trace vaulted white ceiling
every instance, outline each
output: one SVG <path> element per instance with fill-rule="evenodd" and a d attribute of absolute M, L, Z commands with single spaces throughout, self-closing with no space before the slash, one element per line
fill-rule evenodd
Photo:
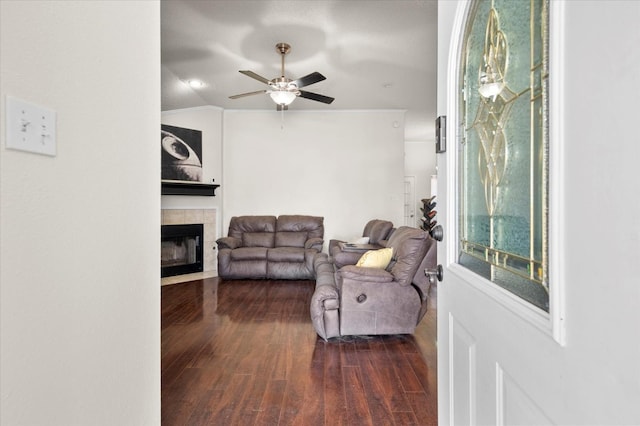
<path fill-rule="evenodd" d="M 335 101 L 329 105 L 298 97 L 289 110 L 403 109 L 408 111 L 408 121 L 432 129 L 436 105 L 436 64 L 437 0 L 344 0 L 334 1 L 312 0 L 262 0 L 256 1 L 234 0 L 162 0 L 162 110 L 168 110 L 208 105 L 231 109 L 276 109 L 273 101 L 265 94 L 231 100 L 228 96 L 268 88 L 265 84 L 241 74 L 238 70 L 250 70 L 269 79 L 280 76 L 280 56 L 275 47 L 278 42 L 287 42 L 293 47 L 286 57 L 286 77 L 296 79 L 317 70 L 328 79 L 309 86 L 305 90 L 333 97 Z M 201 79 L 205 84 L 204 88 L 192 89 L 186 82 L 191 79 Z"/>

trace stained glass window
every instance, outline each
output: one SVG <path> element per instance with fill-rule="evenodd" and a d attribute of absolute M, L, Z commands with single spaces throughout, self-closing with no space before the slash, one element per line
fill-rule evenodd
<path fill-rule="evenodd" d="M 549 312 L 548 244 L 548 0 L 477 0 L 470 7 L 465 28 L 459 80 L 461 91 L 458 114 L 461 137 L 459 212 L 459 263 L 469 269 L 545 311 Z"/>

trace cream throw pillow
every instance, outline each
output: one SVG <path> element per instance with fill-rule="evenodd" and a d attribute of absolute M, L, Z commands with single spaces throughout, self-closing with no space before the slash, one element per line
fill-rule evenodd
<path fill-rule="evenodd" d="M 393 252 L 393 248 L 385 248 L 377 250 L 371 250 L 364 253 L 357 263 L 356 266 L 385 269 L 388 265 L 392 258 Z"/>

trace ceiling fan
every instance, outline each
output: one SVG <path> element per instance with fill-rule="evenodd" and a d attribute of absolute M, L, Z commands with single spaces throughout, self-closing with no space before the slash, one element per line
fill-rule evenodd
<path fill-rule="evenodd" d="M 334 98 L 311 92 L 300 90 L 300 88 L 319 82 L 327 78 L 318 72 L 314 72 L 298 79 L 294 80 L 285 77 L 285 55 L 291 50 L 291 46 L 286 43 L 277 43 L 276 50 L 281 54 L 281 77 L 277 77 L 271 80 L 269 80 L 249 70 L 240 70 L 239 72 L 268 85 L 269 89 L 240 94 L 228 97 L 231 99 L 237 99 L 243 97 L 267 93 L 277 105 L 277 111 L 288 110 L 288 105 L 292 103 L 298 96 L 304 98 L 328 104 L 333 102 Z"/>

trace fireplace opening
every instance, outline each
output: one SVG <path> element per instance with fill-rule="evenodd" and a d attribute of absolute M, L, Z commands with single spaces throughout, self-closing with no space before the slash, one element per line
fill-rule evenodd
<path fill-rule="evenodd" d="M 161 277 L 167 277 L 203 271 L 203 252 L 202 248 L 203 236 L 203 224 L 189 224 L 185 225 L 161 225 Z"/>

